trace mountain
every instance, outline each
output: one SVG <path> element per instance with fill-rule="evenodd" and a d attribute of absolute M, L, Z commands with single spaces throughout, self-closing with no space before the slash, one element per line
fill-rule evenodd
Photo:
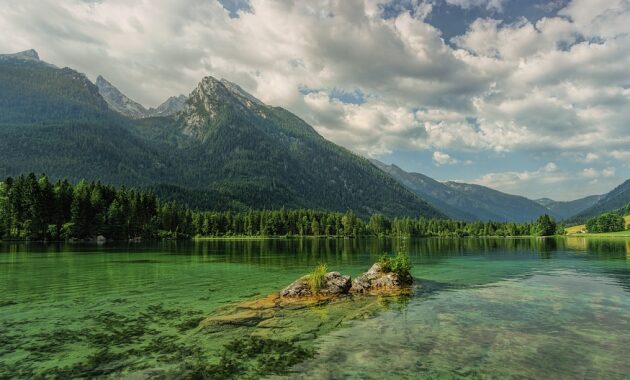
<path fill-rule="evenodd" d="M 608 193 L 602 196 L 596 203 L 582 211 L 570 219 L 573 221 L 584 221 L 589 218 L 596 216 L 602 213 L 619 209 L 624 207 L 630 203 L 630 179 L 629 179 Z"/>
<path fill-rule="evenodd" d="M 473 214 L 457 207 L 454 201 L 460 194 L 446 185 L 420 173 L 410 173 L 403 170 L 395 165 L 387 165 L 377 160 L 370 160 L 373 164 L 385 172 L 389 174 L 403 185 L 418 195 L 430 204 L 451 218 L 461 220 L 478 220 L 479 218 Z"/>
<path fill-rule="evenodd" d="M 153 189 L 163 198 L 178 200 L 202 209 L 233 210 L 286 208 L 310 208 L 343 211 L 352 210 L 363 216 L 378 212 L 392 217 L 400 215 L 438 217 L 443 215 L 365 159 L 324 139 L 308 124 L 283 108 L 266 105 L 231 82 L 205 77 L 186 100 L 182 111 L 173 116 L 132 119 L 112 110 L 97 88 L 82 74 L 67 68 L 57 68 L 39 61 L 12 57 L 0 60 L 0 178 L 27 172 L 45 173 L 54 178 L 66 177 L 74 181 L 84 178 L 119 185 L 141 186 Z"/>
<path fill-rule="evenodd" d="M 167 100 L 156 108 L 150 108 L 147 112 L 147 116 L 153 116 L 151 117 L 162 116 L 170 116 L 175 114 L 182 110 L 184 107 L 188 98 L 188 97 L 182 94 L 183 95 L 169 97 Z"/>
<path fill-rule="evenodd" d="M 99 75 L 96 80 L 96 85 L 101 95 L 106 101 L 110 109 L 130 118 L 137 119 L 149 117 L 161 117 L 173 115 L 180 111 L 184 108 L 187 98 L 185 95 L 174 96 L 170 97 L 163 103 L 157 107 L 147 109 L 139 103 L 129 98 L 103 77 Z"/>
<path fill-rule="evenodd" d="M 148 112 L 145 107 L 131 99 L 125 95 L 99 74 L 96 80 L 96 85 L 100 94 L 106 101 L 110 109 L 131 118 L 139 118 L 146 117 Z"/>
<path fill-rule="evenodd" d="M 535 200 L 538 203 L 547 208 L 561 219 L 568 219 L 576 215 L 597 203 L 604 196 L 600 195 L 594 195 L 571 201 L 557 201 L 547 198 L 543 198 Z"/>
<path fill-rule="evenodd" d="M 268 106 L 243 90 L 236 84 L 206 76 L 190 95 L 183 110 L 175 118 L 175 129 L 181 134 L 173 136 L 175 143 L 196 157 L 196 162 L 203 167 L 204 180 L 212 190 L 246 207 L 262 207 L 275 208 L 285 206 L 341 210 L 351 209 L 363 215 L 367 215 L 378 212 L 390 215 L 417 215 L 438 216 L 442 215 L 378 169 L 368 161 L 324 139 L 308 124 L 283 108 Z"/>
<path fill-rule="evenodd" d="M 527 222 L 535 219 L 542 214 L 552 214 L 549 210 L 535 202 L 524 197 L 503 193 L 483 186 L 454 182 L 448 182 L 442 183 L 422 174 L 406 172 L 395 165 L 388 165 L 375 160 L 371 160 L 375 165 L 392 176 L 406 187 L 451 218 L 467 220 Z"/>
<path fill-rule="evenodd" d="M 31 50 L 20 53 L 0 56 L 0 124 L 37 124 L 64 123 L 69 121 L 96 122 L 110 121 L 119 117 L 109 111 L 107 104 L 98 92 L 98 88 L 83 74 L 69 68 L 58 68 L 39 60 L 37 52 Z"/>
<path fill-rule="evenodd" d="M 468 207 L 468 201 L 472 202 L 472 208 L 481 211 L 480 215 L 488 214 L 485 217 L 491 216 L 489 220 L 500 221 L 525 222 L 534 220 L 545 213 L 557 218 L 550 210 L 532 200 L 522 196 L 508 194 L 480 185 L 455 182 L 445 182 L 448 187 L 466 196 L 458 203 L 460 207 Z"/>
<path fill-rule="evenodd" d="M 31 49 L 29 50 L 28 50 L 12 54 L 0 54 L 0 60 L 16 60 L 29 61 L 40 62 L 40 59 L 38 54 L 35 50 Z"/>

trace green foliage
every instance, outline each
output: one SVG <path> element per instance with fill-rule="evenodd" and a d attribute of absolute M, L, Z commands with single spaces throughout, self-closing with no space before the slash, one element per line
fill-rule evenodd
<path fill-rule="evenodd" d="M 308 278 L 309 287 L 313 293 L 316 293 L 326 285 L 326 275 L 328 272 L 328 266 L 324 263 L 320 263 L 309 273 Z"/>
<path fill-rule="evenodd" d="M 223 211 L 194 211 L 178 203 L 161 201 L 154 193 L 136 189 L 118 188 L 98 182 L 81 181 L 73 186 L 67 179 L 51 183 L 46 176 L 37 177 L 32 174 L 0 181 L 0 239 L 60 240 L 81 239 L 91 239 L 103 234 L 108 240 L 123 240 L 139 237 L 146 239 L 185 239 L 195 236 L 339 236 L 348 237 L 371 236 L 432 237 L 493 236 L 524 236 L 544 230 L 553 232 L 554 222 L 544 217 L 536 224 L 497 223 L 493 222 L 468 222 L 438 219 L 389 218 L 380 214 L 373 215 L 367 223 L 361 218 L 350 211 L 343 213 L 308 209 L 250 210 L 241 212 Z"/>
<path fill-rule="evenodd" d="M 6 179 L 0 187 L 0 239 L 52 240 L 91 239 L 101 235 L 113 240 L 124 240 L 138 237 L 146 239 L 154 239 L 159 237 L 161 233 L 178 238 L 188 238 L 193 235 L 192 211 L 184 207 L 168 202 L 160 202 L 155 195 L 142 191 L 115 187 L 99 183 L 83 181 L 74 186 L 65 180 L 52 184 L 45 175 L 38 178 L 32 173 L 27 176 Z"/>
<path fill-rule="evenodd" d="M 395 256 L 391 256 L 386 254 L 382 255 L 379 259 L 378 262 L 384 272 L 389 272 L 396 273 L 399 279 L 403 283 L 410 283 L 412 279 L 411 272 L 412 264 L 408 254 L 404 252 L 398 252 Z"/>
<path fill-rule="evenodd" d="M 556 235 L 557 227 L 555 222 L 549 215 L 545 214 L 538 218 L 535 224 L 535 229 L 533 234 L 539 236 L 553 236 L 555 233 Z"/>
<path fill-rule="evenodd" d="M 613 213 L 604 213 L 596 217 L 589 219 L 586 224 L 586 228 L 589 233 L 599 233 L 616 232 L 625 230 L 625 220 L 621 215 Z"/>

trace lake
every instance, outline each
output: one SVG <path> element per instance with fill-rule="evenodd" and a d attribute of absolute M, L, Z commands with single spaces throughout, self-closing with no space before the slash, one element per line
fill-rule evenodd
<path fill-rule="evenodd" d="M 0 378 L 231 378 L 342 378 L 346 379 L 419 378 L 547 378 L 621 379 L 630 377 L 630 240 L 570 237 L 545 239 L 323 239 L 223 240 L 105 245 L 0 243 Z M 382 253 L 401 250 L 410 252 L 416 284 L 411 295 L 394 297 L 356 297 L 326 304 L 285 308 L 263 318 L 232 318 L 244 315 L 242 305 L 279 290 L 323 261 L 333 270 L 354 276 L 367 270 Z M 209 323 L 205 318 L 222 315 L 222 323 Z"/>

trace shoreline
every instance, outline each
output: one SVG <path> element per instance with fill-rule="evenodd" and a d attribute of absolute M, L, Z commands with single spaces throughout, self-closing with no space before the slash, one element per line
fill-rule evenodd
<path fill-rule="evenodd" d="M 40 240 L 0 240 L 0 243 L 29 243 L 52 244 L 84 244 L 105 245 L 109 243 L 127 243 L 131 245 L 146 243 L 171 242 L 193 242 L 216 241 L 254 241 L 277 240 L 301 240 L 305 239 L 314 240 L 348 240 L 372 238 L 375 239 L 476 239 L 503 239 L 507 240 L 532 239 L 565 238 L 574 238 L 578 237 L 589 238 L 619 238 L 626 239 L 630 238 L 630 231 L 622 231 L 615 233 L 611 233 L 591 234 L 587 233 L 544 236 L 531 235 L 515 236 L 498 236 L 494 235 L 472 236 L 394 236 L 390 235 L 378 236 L 369 235 L 361 236 L 302 236 L 297 235 L 281 236 L 218 236 L 196 237 L 188 239 L 150 239 L 138 241 L 118 240 L 108 240 L 104 242 L 98 242 L 94 239 L 88 240 L 75 240 L 71 241 L 59 240 L 50 241 Z"/>

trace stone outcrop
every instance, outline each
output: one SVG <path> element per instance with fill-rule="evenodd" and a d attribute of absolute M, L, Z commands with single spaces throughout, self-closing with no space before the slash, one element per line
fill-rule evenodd
<path fill-rule="evenodd" d="M 388 291 L 399 290 L 414 283 L 410 275 L 401 279 L 395 272 L 386 272 L 379 263 L 375 263 L 368 272 L 363 273 L 352 281 L 352 286 L 349 292 L 359 294 L 372 293 L 382 291 Z"/>
<path fill-rule="evenodd" d="M 292 283 L 280 292 L 280 297 L 290 299 L 301 299 L 316 297 L 322 297 L 326 298 L 354 294 L 368 294 L 396 292 L 408 287 L 413 284 L 413 278 L 409 275 L 402 278 L 395 272 L 385 271 L 379 263 L 375 263 L 368 271 L 360 275 L 353 280 L 349 276 L 345 276 L 337 272 L 330 272 L 326 274 L 325 280 L 325 285 L 320 289 L 314 292 L 310 287 L 308 275 L 302 277 Z"/>
<path fill-rule="evenodd" d="M 338 296 L 348 294 L 352 284 L 351 277 L 342 275 L 338 272 L 328 272 L 325 277 L 325 285 L 314 293 L 309 284 L 309 276 L 307 275 L 300 278 L 292 283 L 280 292 L 280 296 L 289 298 L 300 297 L 327 296 Z"/>

